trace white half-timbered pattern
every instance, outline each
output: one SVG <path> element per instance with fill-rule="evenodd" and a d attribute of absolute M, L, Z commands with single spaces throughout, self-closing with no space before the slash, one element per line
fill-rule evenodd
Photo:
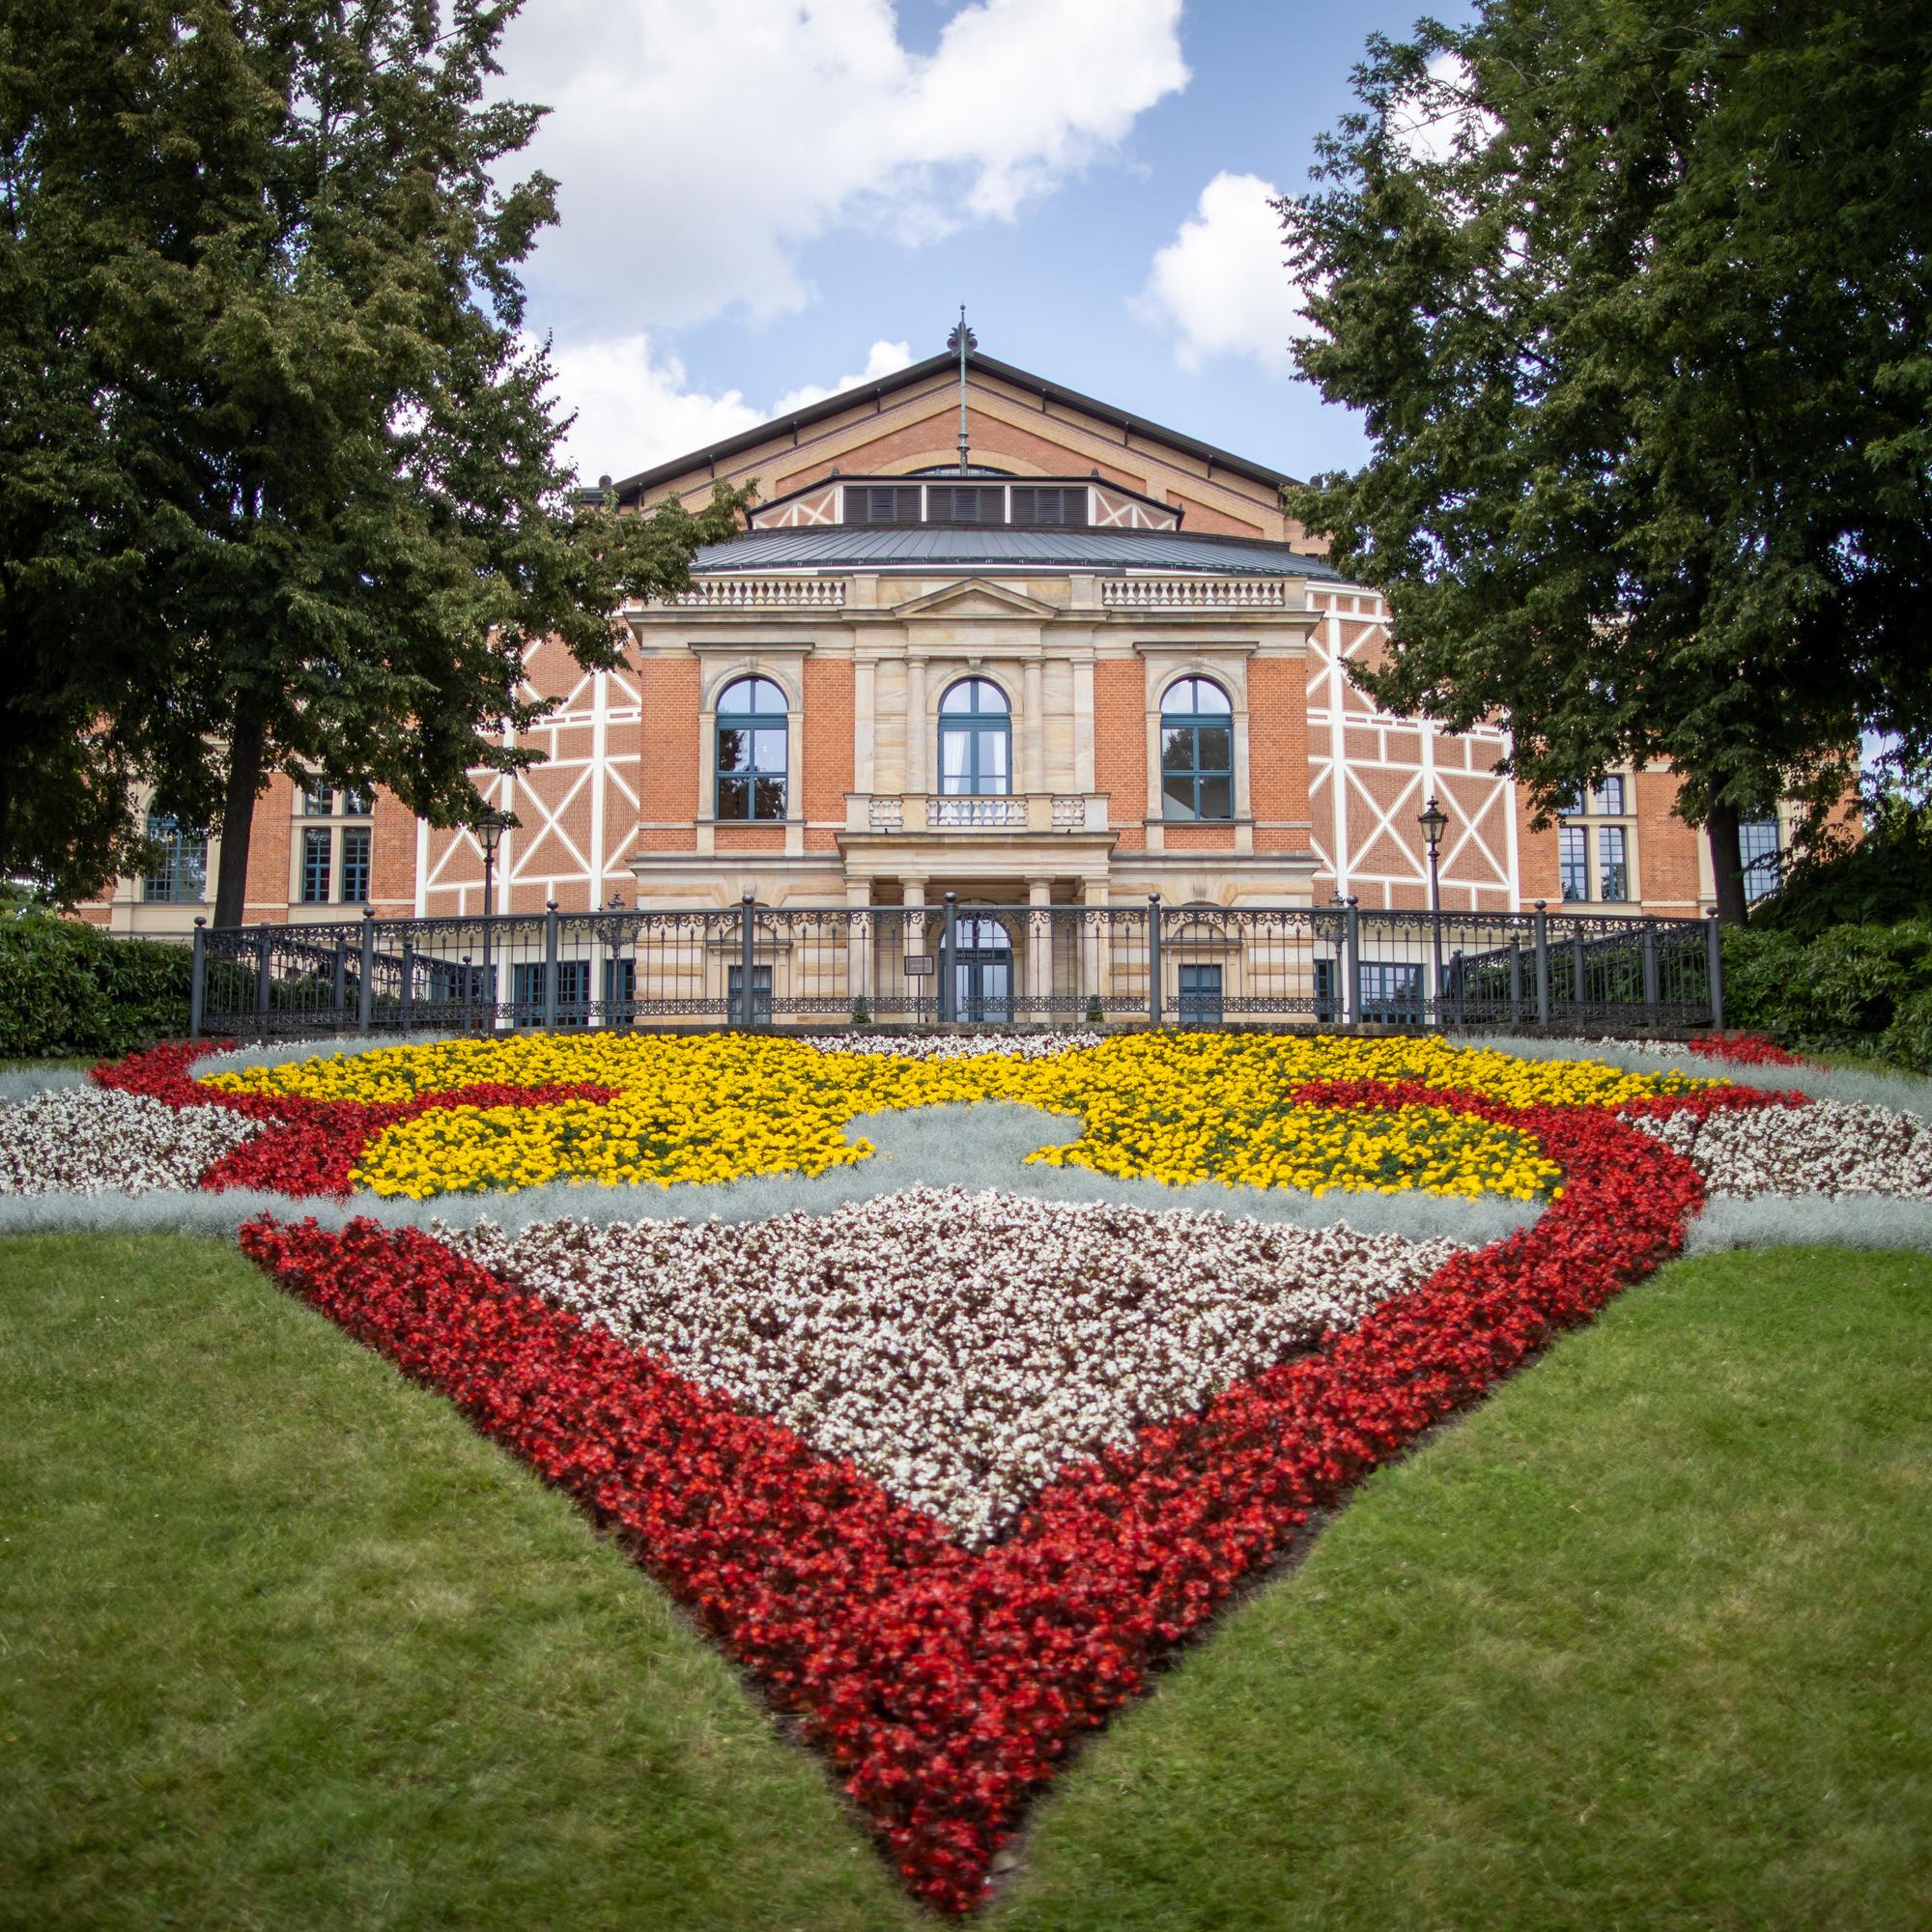
<path fill-rule="evenodd" d="M 1514 789 L 1492 769 L 1507 748 L 1499 729 L 1450 735 L 1426 723 L 1378 711 L 1347 675 L 1348 662 L 1375 662 L 1388 635 L 1385 609 L 1375 593 L 1311 584 L 1310 600 L 1324 615 L 1310 635 L 1307 688 L 1310 794 L 1317 896 L 1354 896 L 1368 907 L 1407 909 L 1427 906 L 1429 890 L 1428 860 L 1417 819 L 1432 795 L 1450 818 L 1439 858 L 1441 903 L 1455 910 L 1510 911 L 1520 905 Z"/>

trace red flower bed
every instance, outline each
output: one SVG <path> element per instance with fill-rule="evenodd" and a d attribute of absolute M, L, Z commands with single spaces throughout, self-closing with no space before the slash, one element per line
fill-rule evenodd
<path fill-rule="evenodd" d="M 1748 1032 L 1720 1033 L 1693 1037 L 1688 1041 L 1689 1051 L 1698 1056 L 1730 1064 L 1792 1066 L 1806 1066 L 1814 1064 L 1782 1048 L 1764 1036 Z"/>
<path fill-rule="evenodd" d="M 92 1077 L 101 1085 L 154 1097 L 172 1107 L 217 1106 L 268 1123 L 263 1132 L 217 1161 L 201 1179 L 202 1189 L 260 1188 L 299 1197 L 346 1198 L 352 1193 L 351 1174 L 369 1143 L 386 1128 L 434 1109 L 464 1106 L 544 1105 L 574 1099 L 608 1101 L 618 1090 L 600 1085 L 565 1083 L 529 1087 L 488 1082 L 393 1103 L 336 1101 L 230 1092 L 198 1084 L 186 1070 L 195 1060 L 219 1049 L 220 1043 L 176 1041 L 95 1069 Z"/>
<path fill-rule="evenodd" d="M 339 1234 L 263 1219 L 242 1229 L 243 1249 L 286 1284 L 414 1378 L 450 1395 L 477 1428 L 522 1456 L 612 1528 L 781 1706 L 803 1714 L 919 1896 L 946 1912 L 970 1910 L 1022 1807 L 1078 1739 L 1140 1688 L 1158 1656 L 1200 1627 L 1242 1577 L 1281 1554 L 1308 1516 L 1675 1251 L 1703 1189 L 1690 1162 L 1605 1111 L 1577 1108 L 1512 1109 L 1477 1096 L 1362 1083 L 1324 1083 L 1303 1090 L 1307 1104 L 1384 1105 L 1426 1096 L 1525 1130 L 1566 1170 L 1565 1193 L 1531 1229 L 1449 1263 L 1419 1290 L 1385 1302 L 1356 1328 L 1220 1396 L 1199 1414 L 1142 1431 L 1131 1447 L 1062 1471 L 1005 1542 L 974 1555 L 847 1465 L 820 1460 L 792 1433 L 688 1381 L 608 1333 L 496 1279 L 422 1234 L 355 1222 Z"/>

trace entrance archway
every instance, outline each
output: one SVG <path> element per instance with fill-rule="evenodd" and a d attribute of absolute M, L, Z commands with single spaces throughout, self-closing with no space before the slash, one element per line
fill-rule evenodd
<path fill-rule="evenodd" d="M 956 1020 L 968 1023 L 1011 1024 L 1013 1019 L 1013 962 L 1010 939 L 1003 923 L 995 918 L 963 913 L 956 918 L 952 1010 Z"/>

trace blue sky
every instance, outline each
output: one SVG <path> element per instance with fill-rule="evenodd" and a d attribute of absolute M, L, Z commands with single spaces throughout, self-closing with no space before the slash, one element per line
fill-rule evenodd
<path fill-rule="evenodd" d="M 938 352 L 962 299 L 985 352 L 1300 476 L 1362 460 L 1359 427 L 1292 374 L 1293 296 L 1264 192 L 1303 187 L 1316 137 L 1350 105 L 1350 74 L 1371 31 L 1406 32 L 1417 5 L 1313 6 L 1302 0 L 529 0 L 504 44 L 505 91 L 556 107 L 528 156 L 559 179 L 562 220 L 529 266 L 530 327 L 554 336 L 561 395 L 582 413 L 571 446 L 585 475 L 628 472 L 754 422 L 853 378 Z"/>

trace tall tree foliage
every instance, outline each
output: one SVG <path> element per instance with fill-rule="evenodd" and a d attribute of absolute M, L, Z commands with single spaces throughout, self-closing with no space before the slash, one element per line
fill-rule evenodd
<path fill-rule="evenodd" d="M 418 813 L 447 824 L 475 810 L 471 770 L 528 763 L 499 733 L 538 715 L 518 682 L 526 644 L 554 634 L 587 667 L 617 661 L 619 602 L 683 585 L 694 547 L 732 532 L 742 498 L 724 494 L 696 518 L 674 505 L 644 519 L 573 501 L 545 351 L 524 334 L 520 266 L 554 211 L 554 183 L 497 184 L 543 110 L 486 99 L 497 45 L 517 0 L 11 0 L 0 22 L 0 866 L 39 875 L 71 897 L 128 860 L 128 781 L 152 780 L 158 809 L 223 830 L 216 923 L 241 917 L 253 804 L 272 771 L 318 769 L 335 784 L 385 783 Z"/>
<path fill-rule="evenodd" d="M 1374 448 L 1366 468 L 1290 493 L 1294 515 L 1333 534 L 1338 563 L 1385 591 L 1392 612 L 1391 655 L 1360 680 L 1382 702 L 1461 727 L 1499 714 L 1513 732 L 1512 766 L 1546 814 L 1562 793 L 1622 760 L 1667 760 L 1683 775 L 1682 812 L 1709 829 L 1720 914 L 1743 919 L 1737 822 L 1793 792 L 1823 811 L 1844 792 L 1861 729 L 1894 732 L 1909 757 L 1932 741 L 1932 655 L 1925 642 L 1932 549 L 1932 6 L 1889 0 L 1486 0 L 1465 32 L 1425 20 L 1407 44 L 1374 40 L 1355 78 L 1361 105 L 1321 141 L 1313 193 L 1282 203 L 1290 264 L 1320 331 L 1294 353 L 1327 397 L 1363 410 Z"/>

